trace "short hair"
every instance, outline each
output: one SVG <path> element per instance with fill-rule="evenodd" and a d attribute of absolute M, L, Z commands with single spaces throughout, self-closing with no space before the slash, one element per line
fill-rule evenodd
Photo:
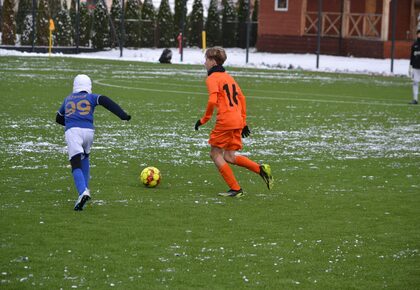
<path fill-rule="evenodd" d="M 420 33 L 420 29 L 418 29 L 417 32 L 418 35 Z"/>
<path fill-rule="evenodd" d="M 213 48 L 208 48 L 206 51 L 205 56 L 207 59 L 211 59 L 215 60 L 218 65 L 223 65 L 227 58 L 225 50 L 221 47 L 211 47 Z"/>

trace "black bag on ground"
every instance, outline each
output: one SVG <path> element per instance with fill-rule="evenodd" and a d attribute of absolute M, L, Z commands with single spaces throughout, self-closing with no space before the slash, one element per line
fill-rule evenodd
<path fill-rule="evenodd" d="M 165 48 L 162 53 L 159 59 L 159 62 L 162 63 L 169 63 L 169 64 L 171 63 L 172 55 L 172 51 L 170 49 L 166 48 Z"/>

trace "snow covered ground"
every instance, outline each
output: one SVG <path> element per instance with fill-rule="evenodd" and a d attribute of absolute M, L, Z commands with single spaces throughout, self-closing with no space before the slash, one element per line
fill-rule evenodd
<path fill-rule="evenodd" d="M 228 58 L 225 64 L 227 66 L 279 69 L 295 68 L 314 71 L 341 72 L 368 74 L 400 75 L 408 75 L 409 59 L 400 59 L 394 60 L 394 70 L 391 74 L 391 59 L 385 59 L 362 58 L 350 57 L 344 57 L 321 55 L 319 61 L 319 69 L 316 68 L 316 54 L 278 54 L 257 52 L 254 48 L 249 51 L 248 63 L 246 63 L 246 49 L 231 48 L 233 49 L 226 49 Z M 70 57 L 83 58 L 106 59 L 123 60 L 149 62 L 157 62 L 161 54 L 163 49 L 124 49 L 122 58 L 119 49 L 90 53 L 83 53 L 76 55 L 52 54 L 52 57 Z M 173 55 L 172 59 L 172 63 L 197 64 L 204 64 L 204 55 L 201 49 L 197 48 L 184 48 L 183 61 L 182 63 L 177 48 L 172 48 Z M 48 57 L 48 54 L 18 52 L 18 51 L 0 49 L 0 57 L 5 55 L 22 56 L 37 56 Z"/>

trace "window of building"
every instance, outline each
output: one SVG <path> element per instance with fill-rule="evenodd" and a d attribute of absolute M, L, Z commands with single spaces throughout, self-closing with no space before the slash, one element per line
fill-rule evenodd
<path fill-rule="evenodd" d="M 288 9 L 288 0 L 275 0 L 275 10 L 278 11 L 287 11 Z"/>

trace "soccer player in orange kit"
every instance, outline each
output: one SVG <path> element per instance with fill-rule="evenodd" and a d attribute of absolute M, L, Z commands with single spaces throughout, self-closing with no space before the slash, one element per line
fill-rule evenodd
<path fill-rule="evenodd" d="M 208 74 L 206 81 L 209 97 L 206 111 L 204 116 L 195 123 L 195 130 L 210 120 L 213 114 L 214 109 L 217 108 L 216 124 L 210 135 L 209 144 L 211 145 L 210 156 L 230 189 L 226 192 L 218 194 L 222 196 L 237 197 L 243 196 L 243 191 L 236 179 L 228 163 L 247 168 L 261 176 L 270 190 L 273 186 L 273 179 L 270 166 L 267 164 L 259 164 L 244 156 L 236 155 L 236 151 L 241 150 L 243 146 L 241 137 L 248 137 L 251 133 L 246 123 L 246 104 L 245 97 L 236 81 L 228 74 L 222 66 L 227 58 L 224 48 L 218 47 L 214 47 L 206 50 L 204 64 Z"/>

